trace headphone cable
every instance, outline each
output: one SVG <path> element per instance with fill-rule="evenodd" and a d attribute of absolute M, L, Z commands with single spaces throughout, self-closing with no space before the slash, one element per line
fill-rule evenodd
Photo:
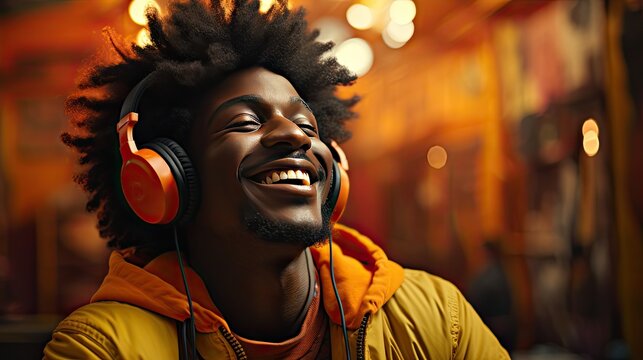
<path fill-rule="evenodd" d="M 195 321 L 193 309 L 193 305 L 189 288 L 185 272 L 179 245 L 177 231 L 176 226 L 173 226 L 174 241 L 178 259 L 181 274 L 184 285 L 188 303 L 189 307 L 190 316 L 189 320 L 191 331 L 191 336 L 188 336 L 191 344 L 191 356 L 186 356 L 186 360 L 188 358 L 197 359 L 196 342 L 196 336 Z M 185 331 L 183 331 L 184 344 L 186 345 L 184 350 L 187 354 L 187 342 L 185 342 Z"/>
<path fill-rule="evenodd" d="M 173 227 L 174 240 L 182 278 L 184 285 L 189 307 L 190 316 L 191 338 L 192 358 L 197 359 L 196 350 L 196 333 L 193 306 L 191 297 L 180 250 L 177 233 L 176 226 Z M 347 359 L 351 360 L 350 348 L 349 343 L 344 311 L 335 280 L 332 247 L 332 231 L 329 237 L 329 251 L 330 255 L 329 257 L 331 281 L 338 305 L 339 309 Z M 185 350 L 187 353 L 187 345 Z"/>
<path fill-rule="evenodd" d="M 344 339 L 346 354 L 348 360 L 351 360 L 351 356 L 348 337 L 347 329 L 346 325 L 344 312 L 341 300 L 338 291 L 335 279 L 334 270 L 333 260 L 332 241 L 332 230 L 329 239 L 329 249 L 330 255 L 329 259 L 330 267 L 330 272 L 331 280 L 336 299 L 338 304 L 340 315 L 341 323 Z"/>

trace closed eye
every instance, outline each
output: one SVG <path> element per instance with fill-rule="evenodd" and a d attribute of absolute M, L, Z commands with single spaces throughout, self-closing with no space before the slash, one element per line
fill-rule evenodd
<path fill-rule="evenodd" d="M 226 129 L 230 128 L 241 127 L 251 125 L 261 125 L 257 122 L 255 121 L 251 121 L 247 120 L 249 121 L 238 122 L 231 124 L 226 127 Z"/>
<path fill-rule="evenodd" d="M 317 130 L 313 125 L 304 123 L 301 123 L 296 125 L 300 126 L 299 127 L 310 132 L 312 132 L 313 135 L 315 135 L 317 134 Z"/>
<path fill-rule="evenodd" d="M 249 118 L 241 119 L 234 121 L 233 121 L 224 128 L 224 130 L 232 129 L 245 130 L 253 130 L 261 126 L 261 123 L 258 118 L 252 117 Z"/>

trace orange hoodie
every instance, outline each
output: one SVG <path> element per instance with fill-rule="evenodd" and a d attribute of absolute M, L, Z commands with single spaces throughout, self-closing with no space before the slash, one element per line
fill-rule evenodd
<path fill-rule="evenodd" d="M 387 258 L 383 250 L 366 237 L 347 227 L 337 224 L 333 231 L 333 257 L 336 283 L 345 313 L 346 324 L 349 329 L 357 329 L 365 313 L 374 313 L 388 301 L 404 280 L 404 273 L 401 267 Z M 125 252 L 114 251 L 110 257 L 108 274 L 100 287 L 92 298 L 91 302 L 112 300 L 126 303 L 140 307 L 179 321 L 189 318 L 189 310 L 175 252 L 168 252 L 157 257 L 142 268 L 126 261 Z M 196 327 L 199 332 L 206 333 L 215 332 L 221 325 L 230 331 L 229 327 L 212 301 L 204 284 L 198 274 L 186 265 L 185 271 L 192 296 Z M 310 248 L 321 282 L 325 310 L 334 323 L 340 324 L 340 315 L 330 279 L 329 244 Z"/>

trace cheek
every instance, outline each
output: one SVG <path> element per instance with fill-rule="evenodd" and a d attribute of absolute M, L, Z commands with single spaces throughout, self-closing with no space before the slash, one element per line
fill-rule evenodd
<path fill-rule="evenodd" d="M 241 191 L 239 179 L 239 167 L 245 156 L 252 151 L 251 142 L 246 141 L 242 141 L 235 136 L 228 136 L 233 134 L 228 134 L 217 141 L 213 141 L 204 149 L 199 166 L 201 180 L 202 192 L 206 201 L 210 201 L 215 200 L 211 197 L 223 198 L 225 204 L 236 201 Z"/>

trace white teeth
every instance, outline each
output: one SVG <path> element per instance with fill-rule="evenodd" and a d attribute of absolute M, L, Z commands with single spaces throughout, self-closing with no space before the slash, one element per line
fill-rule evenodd
<path fill-rule="evenodd" d="M 269 175 L 263 180 L 260 182 L 263 184 L 271 184 L 276 183 L 281 180 L 292 179 L 298 179 L 302 181 L 303 185 L 310 185 L 310 178 L 309 174 L 305 171 L 299 170 L 286 170 L 277 172 L 276 171 Z"/>

